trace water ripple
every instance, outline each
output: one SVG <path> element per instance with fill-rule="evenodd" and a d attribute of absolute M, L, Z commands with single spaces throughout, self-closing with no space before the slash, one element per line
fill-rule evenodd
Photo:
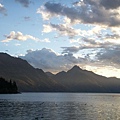
<path fill-rule="evenodd" d="M 75 97 L 73 101 L 68 101 L 64 100 L 60 101 L 22 101 L 15 100 L 15 101 L 12 100 L 0 99 L 0 120 L 120 120 L 120 97 L 113 97 L 115 98 L 108 96 L 92 96 L 88 99 L 87 95 L 86 97 L 81 97 L 82 100 L 75 100 Z"/>

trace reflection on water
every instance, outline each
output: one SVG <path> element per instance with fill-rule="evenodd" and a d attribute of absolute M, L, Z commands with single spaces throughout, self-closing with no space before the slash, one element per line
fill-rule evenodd
<path fill-rule="evenodd" d="M 48 93 L 39 93 L 35 94 L 28 93 L 30 94 L 12 95 L 0 95 L 0 120 L 120 120 L 120 96 L 118 95 L 110 94 L 112 95 L 102 94 L 82 94 L 70 93 L 72 94 L 66 93 Z M 34 96 L 34 99 L 30 99 L 30 96 Z M 17 96 L 19 96 L 19 100 Z"/>

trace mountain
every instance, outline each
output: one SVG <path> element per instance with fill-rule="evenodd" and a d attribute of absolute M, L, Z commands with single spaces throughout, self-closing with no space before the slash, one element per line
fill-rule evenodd
<path fill-rule="evenodd" d="M 63 87 L 58 84 L 57 83 L 55 80 L 53 80 L 46 75 L 43 70 L 39 69 L 36 69 L 31 66 L 27 61 L 23 60 L 20 58 L 13 57 L 5 53 L 0 53 L 0 77 L 2 77 L 8 80 L 11 79 L 16 82 L 17 85 L 20 92 L 23 91 L 47 91 L 45 92 L 50 91 L 62 91 L 63 89 Z"/>
<path fill-rule="evenodd" d="M 54 74 L 50 72 L 46 72 L 46 75 L 50 77 L 54 76 Z"/>
<path fill-rule="evenodd" d="M 63 71 L 56 74 L 57 75 L 52 76 L 52 79 L 56 80 L 59 83 L 63 85 L 66 89 L 66 91 L 71 92 L 120 92 L 120 79 L 114 78 L 108 78 L 101 76 L 89 71 L 85 70 L 83 70 L 77 66 L 74 66 L 74 67 L 66 72 Z"/>
<path fill-rule="evenodd" d="M 20 58 L 13 57 L 5 53 L 0 53 L 0 77 L 2 77 L 6 79 L 6 80 L 10 80 L 15 81 L 18 87 L 18 90 L 21 92 L 25 91 L 28 92 L 120 92 L 120 79 L 114 78 L 115 77 L 108 78 L 98 75 L 92 72 L 86 70 L 82 70 L 80 67 L 76 66 L 75 66 L 66 72 L 64 71 L 62 71 L 56 74 L 55 75 L 49 72 L 45 73 L 44 71 L 40 69 L 36 69 L 33 67 L 26 61 Z"/>

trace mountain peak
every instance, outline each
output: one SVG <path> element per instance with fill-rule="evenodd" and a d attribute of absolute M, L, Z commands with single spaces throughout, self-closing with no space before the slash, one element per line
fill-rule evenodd
<path fill-rule="evenodd" d="M 80 68 L 80 67 L 76 65 L 74 66 L 72 67 L 74 68 L 78 68 L 76 69 Z"/>
<path fill-rule="evenodd" d="M 75 65 L 76 66 L 72 66 L 74 67 L 70 70 L 82 70 L 79 66 Z"/>
<path fill-rule="evenodd" d="M 76 66 L 72 66 L 74 67 L 67 71 L 70 72 L 76 72 L 83 71 L 79 66 L 75 65 Z"/>

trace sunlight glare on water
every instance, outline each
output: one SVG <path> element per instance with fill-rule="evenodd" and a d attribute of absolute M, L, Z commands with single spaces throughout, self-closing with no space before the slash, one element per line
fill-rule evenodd
<path fill-rule="evenodd" d="M 120 118 L 120 95 L 118 94 L 94 94 L 88 93 L 90 94 L 78 93 L 21 93 L 23 94 L 9 95 L 0 95 L 0 120 L 119 120 Z"/>

